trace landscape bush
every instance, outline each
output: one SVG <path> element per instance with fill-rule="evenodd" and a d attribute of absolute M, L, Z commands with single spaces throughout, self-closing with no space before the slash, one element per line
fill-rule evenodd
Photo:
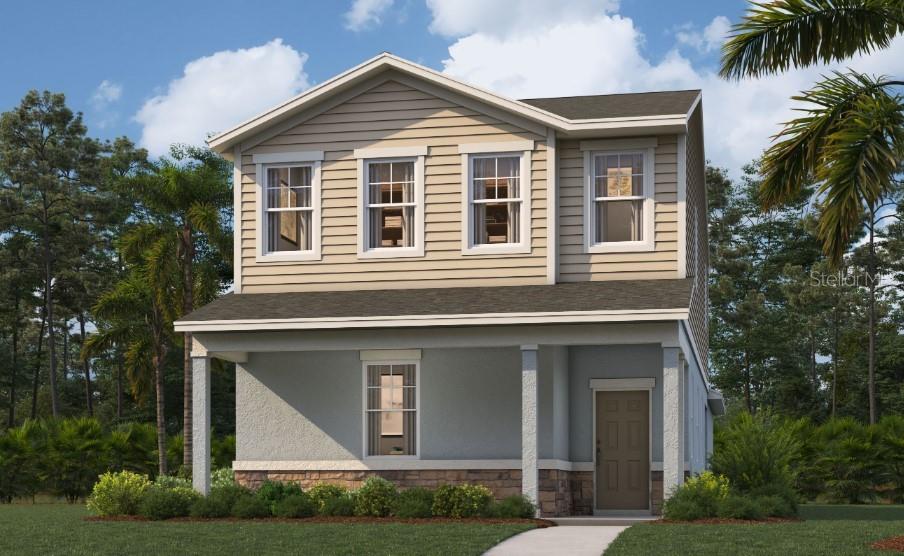
<path fill-rule="evenodd" d="M 277 503 L 289 496 L 302 495 L 303 491 L 297 483 L 290 482 L 286 483 L 277 481 L 267 480 L 258 488 L 256 493 L 258 498 L 265 502 L 270 510 L 273 511 Z"/>
<path fill-rule="evenodd" d="M 100 516 L 134 515 L 138 513 L 139 505 L 145 493 L 151 485 L 147 476 L 128 471 L 108 472 L 101 475 L 93 487 L 92 492 L 87 501 L 87 509 L 95 515 Z"/>
<path fill-rule="evenodd" d="M 766 515 L 758 499 L 732 493 L 719 501 L 716 508 L 715 517 L 732 519 L 753 520 L 762 520 Z"/>
<path fill-rule="evenodd" d="M 356 497 L 354 492 L 349 492 L 344 495 L 326 498 L 323 501 L 318 513 L 324 516 L 339 516 L 346 517 L 355 515 L 355 510 L 356 504 L 355 499 Z"/>
<path fill-rule="evenodd" d="M 392 512 L 394 516 L 402 518 L 428 518 L 432 516 L 432 509 L 434 496 L 433 492 L 428 489 L 421 487 L 413 487 L 400 492 L 397 497 Z"/>
<path fill-rule="evenodd" d="M 221 467 L 212 471 L 211 476 L 211 489 L 216 488 L 234 485 L 235 484 L 234 475 L 234 471 L 229 467 Z"/>
<path fill-rule="evenodd" d="M 457 485 L 442 485 L 434 492 L 433 516 L 458 518 L 486 516 L 490 505 L 494 499 L 492 493 L 486 486 L 473 484 L 461 484 Z"/>
<path fill-rule="evenodd" d="M 347 497 L 349 490 L 343 486 L 330 483 L 317 483 L 309 488 L 306 492 L 313 501 L 318 512 L 321 512 L 327 500 L 334 498 Z"/>
<path fill-rule="evenodd" d="M 380 517 L 385 517 L 391 514 L 398 492 L 396 486 L 391 482 L 381 477 L 375 476 L 367 478 L 357 492 L 355 498 L 355 515 L 361 516 Z"/>
<path fill-rule="evenodd" d="M 154 520 L 162 520 L 188 516 L 193 505 L 200 498 L 200 494 L 190 487 L 181 486 L 165 487 L 155 484 L 148 488 L 142 497 L 138 510 L 138 514 L 146 518 Z"/>
<path fill-rule="evenodd" d="M 719 506 L 729 495 L 729 480 L 708 470 L 696 476 L 690 478 L 676 489 L 666 501 L 663 506 L 663 516 L 668 520 L 691 521 L 714 517 L 716 516 Z"/>
<path fill-rule="evenodd" d="M 496 518 L 533 518 L 536 514 L 536 506 L 528 499 L 522 495 L 512 495 L 500 501 L 491 504 L 488 511 L 488 516 Z"/>
<path fill-rule="evenodd" d="M 23 425 L 0 434 L 0 501 L 10 503 L 14 498 L 34 496 L 41 482 L 41 467 L 38 457 L 41 431 L 39 423 L 33 421 L 28 421 Z"/>
<path fill-rule="evenodd" d="M 274 503 L 272 514 L 278 517 L 289 518 L 304 518 L 313 516 L 317 513 L 316 503 L 305 493 L 298 493 L 289 495 Z"/>
<path fill-rule="evenodd" d="M 252 494 L 247 494 L 238 497 L 234 502 L 231 513 L 234 517 L 246 519 L 253 519 L 269 517 L 271 515 L 271 508 L 267 501 L 259 497 Z"/>
<path fill-rule="evenodd" d="M 190 512 L 191 517 L 218 518 L 227 517 L 231 515 L 235 504 L 238 499 L 248 496 L 256 497 L 248 489 L 236 484 L 231 484 L 211 488 L 210 493 L 205 497 L 197 499 L 192 505 Z"/>

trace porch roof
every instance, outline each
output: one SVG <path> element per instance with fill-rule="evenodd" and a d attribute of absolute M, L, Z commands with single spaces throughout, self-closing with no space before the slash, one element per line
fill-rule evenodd
<path fill-rule="evenodd" d="M 180 319 L 176 324 L 176 331 L 293 328 L 338 328 L 352 324 L 359 326 L 411 326 L 482 324 L 481 317 L 492 318 L 494 323 L 542 323 L 568 317 L 570 322 L 598 322 L 604 320 L 669 320 L 685 318 L 689 305 L 692 281 L 688 279 L 661 279 L 657 280 L 602 281 L 543 285 L 437 288 L 236 294 L 228 294 Z"/>

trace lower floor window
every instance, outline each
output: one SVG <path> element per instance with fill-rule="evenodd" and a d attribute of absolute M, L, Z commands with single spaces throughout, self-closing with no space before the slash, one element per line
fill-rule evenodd
<path fill-rule="evenodd" d="M 367 456 L 416 455 L 416 374 L 417 364 L 367 364 L 366 369 L 366 414 Z"/>

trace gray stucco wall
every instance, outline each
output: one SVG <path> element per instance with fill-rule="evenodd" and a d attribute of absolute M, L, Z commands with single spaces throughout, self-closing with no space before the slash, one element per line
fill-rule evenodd
<path fill-rule="evenodd" d="M 320 352 L 252 354 L 247 363 L 236 367 L 236 455 L 238 460 L 326 460 L 359 459 L 362 454 L 362 370 L 357 352 Z"/>
<path fill-rule="evenodd" d="M 589 380 L 595 378 L 655 378 L 655 385 L 652 395 L 652 461 L 662 462 L 662 348 L 658 345 L 633 345 L 631 346 L 586 346 L 570 347 L 568 360 L 570 400 L 570 460 L 580 462 L 588 462 L 593 460 L 593 428 L 592 424 L 593 414 L 592 392 L 589 387 Z"/>
<path fill-rule="evenodd" d="M 691 473 L 700 473 L 706 468 L 707 446 L 707 420 L 709 416 L 706 409 L 707 397 L 705 384 L 692 356 L 688 361 L 687 391 L 686 432 L 686 457 Z"/>
<path fill-rule="evenodd" d="M 308 352 L 252 354 L 248 362 L 236 367 L 237 455 L 238 460 L 328 460 L 361 459 L 363 452 L 362 366 L 357 351 Z M 519 459 L 521 454 L 520 349 L 516 348 L 423 349 L 420 376 L 420 457 L 424 459 Z M 538 412 L 539 458 L 584 462 L 592 460 L 592 394 L 589 388 L 590 378 L 625 378 L 652 377 L 657 380 L 652 402 L 653 461 L 662 461 L 662 351 L 659 345 L 634 345 L 630 346 L 540 347 Z M 704 462 L 706 441 L 704 435 L 702 445 Z"/>

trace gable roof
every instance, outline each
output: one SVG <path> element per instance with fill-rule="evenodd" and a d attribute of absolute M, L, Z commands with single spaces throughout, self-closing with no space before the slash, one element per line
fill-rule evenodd
<path fill-rule="evenodd" d="M 575 117 L 556 112 L 556 106 L 545 107 L 537 102 L 529 102 L 514 100 L 463 82 L 436 71 L 388 53 L 383 53 L 371 59 L 303 92 L 282 104 L 272 108 L 230 129 L 214 135 L 206 141 L 212 149 L 224 154 L 244 140 L 257 134 L 265 128 L 285 121 L 301 111 L 383 72 L 393 70 L 412 76 L 454 92 L 560 131 L 575 134 L 613 130 L 622 133 L 629 129 L 648 134 L 685 132 L 689 111 L 660 114 L 605 116 L 588 115 Z M 594 97 L 571 97 L 589 99 Z"/>
<path fill-rule="evenodd" d="M 368 290 L 228 294 L 181 318 L 176 324 L 176 331 L 256 330 L 297 328 L 301 329 L 362 327 L 460 325 L 531 322 L 581 322 L 660 320 L 687 318 L 692 283 L 690 279 L 661 279 L 653 280 L 596 281 L 545 285 L 436 288 L 417 288 L 401 290 Z"/>
<path fill-rule="evenodd" d="M 689 114 L 701 94 L 701 90 L 685 90 L 683 91 L 671 91 L 563 97 L 521 99 L 522 102 L 568 119 L 596 119 Z"/>

